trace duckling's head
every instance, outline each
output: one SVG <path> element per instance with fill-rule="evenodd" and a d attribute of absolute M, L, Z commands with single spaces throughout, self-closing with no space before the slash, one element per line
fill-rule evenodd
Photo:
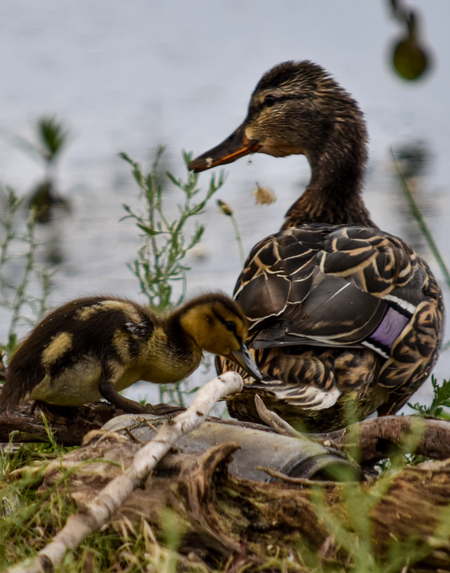
<path fill-rule="evenodd" d="M 178 310 L 178 319 L 184 331 L 191 336 L 199 347 L 211 353 L 227 357 L 242 367 L 252 376 L 258 380 L 262 377 L 244 342 L 248 333 L 248 324 L 247 319 L 236 303 L 228 297 L 219 293 L 211 293 L 196 298 L 192 300 Z"/>
<path fill-rule="evenodd" d="M 246 119 L 236 131 L 218 146 L 203 154 L 189 163 L 189 169 L 199 172 L 222 164 L 229 163 L 242 156 L 255 152 L 281 157 L 293 154 L 302 154 L 307 156 L 313 168 L 323 156 L 338 159 L 352 153 L 358 155 L 357 159 L 364 164 L 366 160 L 366 144 L 367 136 L 362 114 L 353 98 L 333 80 L 323 68 L 308 61 L 286 62 L 278 65 L 266 73 L 259 82 L 251 98 Z"/>

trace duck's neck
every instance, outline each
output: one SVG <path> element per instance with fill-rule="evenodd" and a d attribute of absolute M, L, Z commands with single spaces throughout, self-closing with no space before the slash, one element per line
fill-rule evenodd
<path fill-rule="evenodd" d="M 343 145 L 340 149 L 336 147 L 332 150 L 325 150 L 316 156 L 310 155 L 309 160 L 312 171 L 312 177 L 310 183 L 303 194 L 292 206 L 287 213 L 283 229 L 308 223 L 352 224 L 376 227 L 362 199 L 362 190 L 366 160 L 366 151 L 364 146 L 356 145 Z"/>

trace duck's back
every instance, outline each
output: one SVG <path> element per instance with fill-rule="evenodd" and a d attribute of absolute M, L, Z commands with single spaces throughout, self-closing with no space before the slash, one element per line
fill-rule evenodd
<path fill-rule="evenodd" d="M 264 376 L 262 383 L 247 379 L 247 392 L 263 394 L 270 405 L 291 421 L 298 418 L 314 430 L 328 430 L 345 425 L 346 399 L 355 400 L 357 418 L 362 418 L 374 411 L 385 414 L 396 412 L 429 374 L 437 358 L 443 334 L 443 311 L 442 294 L 426 263 L 403 241 L 378 229 L 362 226 L 318 224 L 312 223 L 286 229 L 265 239 L 254 247 L 237 282 L 235 296 L 250 321 L 249 345 Z M 256 419 L 253 396 L 234 396 L 228 403 L 231 414 L 242 419 Z"/>

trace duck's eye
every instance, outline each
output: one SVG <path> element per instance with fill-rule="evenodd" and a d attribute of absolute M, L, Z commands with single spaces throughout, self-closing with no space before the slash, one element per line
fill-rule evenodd
<path fill-rule="evenodd" d="M 264 105 L 267 107 L 271 107 L 276 103 L 277 99 L 275 96 L 271 95 L 267 95 L 264 100 Z"/>

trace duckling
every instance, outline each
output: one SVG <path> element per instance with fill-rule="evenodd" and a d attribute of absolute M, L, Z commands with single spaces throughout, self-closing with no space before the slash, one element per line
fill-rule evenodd
<path fill-rule="evenodd" d="M 428 377 L 438 357 L 444 330 L 444 308 L 441 290 L 427 263 L 404 241 L 378 228 L 371 218 L 361 196 L 367 157 L 367 134 L 363 115 L 356 102 L 323 68 L 309 61 L 281 63 L 265 74 L 252 94 L 246 119 L 225 141 L 192 161 L 188 167 L 197 172 L 230 162 L 254 152 L 280 157 L 296 154 L 306 155 L 312 170 L 311 181 L 302 195 L 290 208 L 280 231 L 263 239 L 251 250 L 235 288 L 234 297 L 250 321 L 248 347 L 264 377 L 260 382 L 245 372 L 244 391 L 228 399 L 229 414 L 241 420 L 259 421 L 253 395 L 260 394 L 266 404 L 292 424 L 311 431 L 330 431 L 344 427 L 350 419 L 363 419 L 374 412 L 383 415 L 396 413 Z M 230 366 L 228 360 L 216 359 L 219 372 Z"/>
<path fill-rule="evenodd" d="M 204 350 L 222 355 L 239 364 L 257 379 L 260 374 L 244 343 L 248 330 L 247 319 L 234 301 L 219 293 L 209 293 L 193 299 L 165 317 L 161 317 L 147 308 L 120 298 L 97 296 L 75 300 L 55 310 L 40 323 L 22 343 L 12 357 L 6 371 L 6 379 L 0 394 L 0 410 L 11 410 L 24 400 L 30 399 L 63 406 L 77 406 L 97 401 L 102 397 L 126 412 L 139 413 L 152 410 L 120 395 L 120 391 L 141 380 L 157 383 L 174 383 L 191 374 L 199 365 Z"/>

